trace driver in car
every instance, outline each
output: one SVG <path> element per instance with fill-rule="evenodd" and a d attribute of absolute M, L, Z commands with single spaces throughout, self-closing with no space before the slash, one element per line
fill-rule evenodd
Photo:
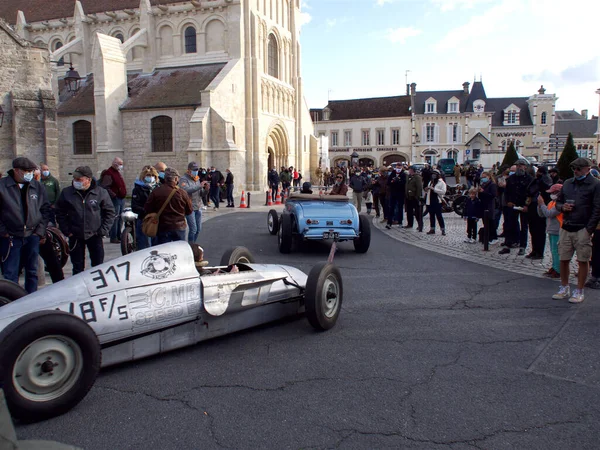
<path fill-rule="evenodd" d="M 302 188 L 300 192 L 302 194 L 313 194 L 313 192 L 311 188 L 312 187 L 310 182 L 304 182 L 302 186 Z"/>

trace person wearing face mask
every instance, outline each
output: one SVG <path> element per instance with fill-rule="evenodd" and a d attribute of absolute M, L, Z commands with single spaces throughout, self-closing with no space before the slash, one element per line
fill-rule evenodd
<path fill-rule="evenodd" d="M 600 221 L 600 181 L 591 175 L 591 163 L 589 159 L 580 157 L 571 162 L 570 166 L 575 176 L 565 181 L 556 201 L 556 209 L 563 213 L 563 221 L 559 234 L 558 251 L 559 249 L 561 285 L 558 292 L 552 298 L 558 300 L 568 299 L 569 303 L 580 303 L 584 301 L 584 287 L 589 271 L 589 264 L 592 254 L 592 238 Z M 577 288 L 571 294 L 569 283 L 570 261 L 576 251 L 578 266 Z"/>
<path fill-rule="evenodd" d="M 38 279 L 38 259 L 40 244 L 45 242 L 46 229 L 50 216 L 50 206 L 44 186 L 34 179 L 35 163 L 24 157 L 20 157 L 13 160 L 12 169 L 8 171 L 8 176 L 0 180 L 0 209 L 2 213 L 0 217 L 0 263 L 5 279 L 18 283 L 19 279 L 19 269 L 22 262 L 25 270 L 25 288 L 29 293 L 37 291 Z"/>
<path fill-rule="evenodd" d="M 72 185 L 63 189 L 56 205 L 56 216 L 60 229 L 69 239 L 70 256 L 73 268 L 73 275 L 85 271 L 85 247 L 88 249 L 92 267 L 104 263 L 104 250 L 102 238 L 109 234 L 115 218 L 115 210 L 111 199 L 107 191 L 98 185 L 94 179 L 91 169 L 87 166 L 80 166 L 73 173 L 73 180 Z"/>
<path fill-rule="evenodd" d="M 434 169 L 431 175 L 431 181 L 428 186 L 424 189 L 426 193 L 426 198 L 425 203 L 428 209 L 430 217 L 430 231 L 426 234 L 435 234 L 436 217 L 440 226 L 442 235 L 446 235 L 445 230 L 445 223 L 442 214 L 442 197 L 446 194 L 447 186 L 440 176 L 440 170 Z"/>
<path fill-rule="evenodd" d="M 485 171 L 481 173 L 480 182 L 480 187 L 478 188 L 479 196 L 481 203 L 482 211 L 489 211 L 490 214 L 488 223 L 489 229 L 489 244 L 492 245 L 496 244 L 498 239 L 497 232 L 497 228 L 498 224 L 495 219 L 495 215 L 498 191 L 497 185 L 494 181 L 491 172 Z"/>
<path fill-rule="evenodd" d="M 330 192 L 329 191 L 329 195 L 347 195 L 348 187 L 344 182 L 344 178 L 343 173 L 339 172 L 335 175 L 335 179 L 334 184 Z"/>
<path fill-rule="evenodd" d="M 113 161 L 111 167 L 103 171 L 101 175 L 101 186 L 106 189 L 112 200 L 116 216 L 112 227 L 110 231 L 110 243 L 120 243 L 120 237 L 122 224 L 121 217 L 124 201 L 127 191 L 124 179 L 122 174 L 123 168 L 123 159 L 116 157 Z"/>
<path fill-rule="evenodd" d="M 554 184 L 546 191 L 550 198 L 550 200 L 547 205 L 543 196 L 537 196 L 537 212 L 540 217 L 546 219 L 546 233 L 547 231 L 552 257 L 552 265 L 548 271 L 543 274 L 544 276 L 555 279 L 560 278 L 560 259 L 558 249 L 559 233 L 563 218 L 561 213 L 556 208 L 556 201 L 558 197 L 558 193 L 562 190 L 562 184 Z"/>
<path fill-rule="evenodd" d="M 167 164 L 163 162 L 159 162 L 154 165 L 154 167 L 158 174 L 158 180 L 159 184 L 160 184 L 164 183 L 165 171 L 167 168 Z"/>
<path fill-rule="evenodd" d="M 363 196 L 363 192 L 366 186 L 365 178 L 361 175 L 361 171 L 357 168 L 356 168 L 353 174 L 350 178 L 349 183 L 349 187 L 353 189 L 353 202 L 356 207 L 358 213 L 361 213 Z"/>
<path fill-rule="evenodd" d="M 520 159 L 515 162 L 515 172 L 510 174 L 506 181 L 505 196 L 506 203 L 505 216 L 505 248 L 499 251 L 499 254 L 509 254 L 511 248 L 519 247 L 518 256 L 525 256 L 528 238 L 528 206 L 527 202 L 528 196 L 528 188 L 534 178 L 526 172 L 529 163 L 525 159 Z"/>
<path fill-rule="evenodd" d="M 144 206 L 150 194 L 159 184 L 158 177 L 158 173 L 154 167 L 148 165 L 144 166 L 139 176 L 135 181 L 132 193 L 131 207 L 133 212 L 137 214 L 136 225 L 136 235 L 137 249 L 140 250 L 151 247 L 156 240 L 145 235 L 142 230 L 142 225 L 145 214 Z"/>
<path fill-rule="evenodd" d="M 188 243 L 195 243 L 202 228 L 202 200 L 201 198 L 202 184 L 199 178 L 199 168 L 197 162 L 190 162 L 188 165 L 188 171 L 179 179 L 179 187 L 185 191 L 191 199 L 193 211 L 185 217 L 188 225 Z"/>
<path fill-rule="evenodd" d="M 42 163 L 40 166 L 41 174 L 41 183 L 45 187 L 47 196 L 51 206 L 50 219 L 50 223 L 56 223 L 54 207 L 55 207 L 55 203 L 59 196 L 61 191 L 59 182 L 51 173 L 49 168 L 47 164 Z"/>

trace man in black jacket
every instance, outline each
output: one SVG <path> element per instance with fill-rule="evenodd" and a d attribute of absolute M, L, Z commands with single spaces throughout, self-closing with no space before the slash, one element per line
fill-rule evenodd
<path fill-rule="evenodd" d="M 390 198 L 388 216 L 388 221 L 386 227 L 389 230 L 394 222 L 396 207 L 398 212 L 398 225 L 402 228 L 406 183 L 406 174 L 400 165 L 397 165 L 395 169 L 391 173 L 388 178 L 388 194 Z"/>
<path fill-rule="evenodd" d="M 510 253 L 510 248 L 518 246 L 520 247 L 518 254 L 520 256 L 525 255 L 525 250 L 527 246 L 528 234 L 528 224 L 527 213 L 529 206 L 527 203 L 528 195 L 528 187 L 534 179 L 526 171 L 528 164 L 524 159 L 520 159 L 515 162 L 516 169 L 514 174 L 509 176 L 506 182 L 505 195 L 506 204 L 504 229 L 505 231 L 505 248 L 500 250 L 499 254 L 505 254 Z M 530 207 L 537 208 L 537 203 L 533 203 Z"/>
<path fill-rule="evenodd" d="M 56 213 L 57 221 L 61 230 L 69 239 L 70 255 L 74 274 L 82 272 L 85 268 L 85 247 L 87 246 L 90 256 L 92 267 L 104 263 L 104 251 L 102 237 L 108 235 L 115 217 L 115 210 L 111 199 L 107 191 L 95 183 L 91 169 L 87 166 L 80 166 L 73 173 L 73 181 L 72 185 L 63 189 L 56 205 Z"/>
<path fill-rule="evenodd" d="M 219 209 L 220 199 L 220 190 L 224 180 L 224 178 L 221 172 L 217 170 L 212 166 L 210 170 L 210 198 L 213 203 L 213 210 Z"/>
<path fill-rule="evenodd" d="M 234 184 L 234 177 L 229 168 L 227 169 L 226 170 L 226 177 L 225 182 L 226 190 L 227 204 L 228 202 L 227 207 L 235 207 L 234 202 L 233 194 Z"/>
<path fill-rule="evenodd" d="M 590 174 L 591 162 L 586 158 L 577 158 L 570 164 L 575 176 L 566 181 L 556 201 L 556 209 L 563 212 L 563 220 L 559 235 L 558 247 L 560 262 L 561 285 L 557 294 L 553 295 L 553 299 L 561 300 L 569 298 L 569 303 L 581 303 L 584 299 L 584 293 L 583 289 L 589 272 L 589 263 L 592 251 L 592 237 L 600 220 L 600 182 Z M 570 262 L 575 252 L 577 253 L 578 269 L 578 285 L 571 295 L 569 284 L 569 276 Z"/>
<path fill-rule="evenodd" d="M 25 288 L 29 294 L 37 290 L 38 278 L 38 259 L 40 243 L 45 243 L 46 227 L 50 217 L 50 204 L 47 199 L 46 188 L 34 179 L 34 171 L 37 167 L 32 161 L 24 157 L 19 157 L 12 161 L 13 169 L 8 171 L 8 176 L 0 180 L 0 238 L 0 253 L 4 277 L 9 280 L 18 283 L 21 261 L 25 271 Z"/>

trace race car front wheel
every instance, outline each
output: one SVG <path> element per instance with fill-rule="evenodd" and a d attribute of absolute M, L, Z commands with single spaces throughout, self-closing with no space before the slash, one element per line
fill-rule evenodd
<path fill-rule="evenodd" d="M 81 319 L 62 311 L 51 310 L 32 313 L 17 319 L 0 333 L 0 347 L 2 351 L 0 358 L 0 383 L 3 387 L 11 415 L 25 422 L 34 422 L 63 414 L 78 404 L 86 395 L 94 383 L 101 365 L 101 348 L 95 332 Z"/>
<path fill-rule="evenodd" d="M 307 318 L 309 322 L 316 330 L 323 331 L 330 329 L 334 326 L 339 316 L 341 310 L 343 295 L 343 287 L 341 275 L 339 269 L 331 263 L 318 263 L 311 271 L 308 276 L 305 293 L 305 305 Z"/>
<path fill-rule="evenodd" d="M 0 307 L 18 299 L 28 294 L 26 290 L 19 285 L 11 281 L 7 280 L 0 280 Z"/>
<path fill-rule="evenodd" d="M 271 209 L 268 214 L 268 216 L 267 223 L 269 232 L 271 235 L 275 235 L 278 233 L 279 225 L 279 217 L 277 212 L 273 209 Z"/>
<path fill-rule="evenodd" d="M 246 247 L 239 246 L 228 249 L 223 255 L 220 262 L 220 266 L 228 266 L 233 264 L 242 263 L 254 263 L 255 260 L 252 254 Z"/>

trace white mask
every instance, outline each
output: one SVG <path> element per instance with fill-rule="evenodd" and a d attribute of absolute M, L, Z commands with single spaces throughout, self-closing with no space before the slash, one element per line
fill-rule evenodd
<path fill-rule="evenodd" d="M 557 200 L 558 196 L 558 194 L 551 194 L 550 197 L 553 200 Z"/>

